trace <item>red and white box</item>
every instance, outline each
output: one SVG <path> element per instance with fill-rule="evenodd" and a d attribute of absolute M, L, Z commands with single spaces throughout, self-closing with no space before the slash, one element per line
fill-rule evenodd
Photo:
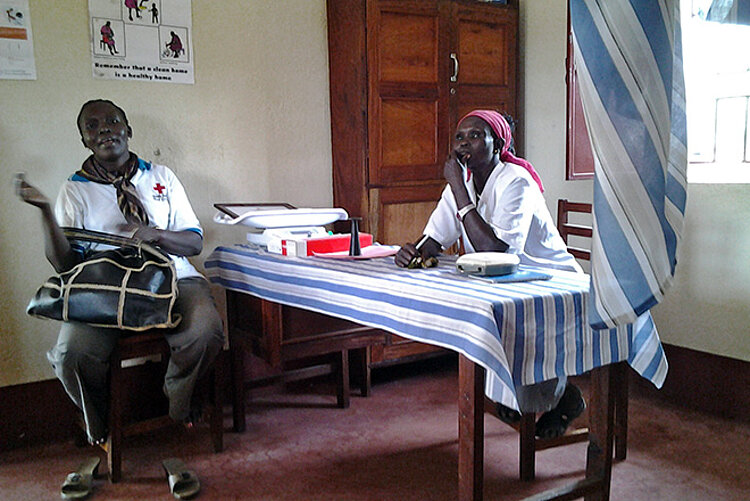
<path fill-rule="evenodd" d="M 336 234 L 321 237 L 281 239 L 281 244 L 280 253 L 289 256 L 312 256 L 316 253 L 327 253 L 347 251 L 350 249 L 351 234 Z M 359 233 L 360 248 L 364 248 L 373 244 L 373 236 L 368 233 Z M 269 245 L 269 251 L 271 250 Z"/>

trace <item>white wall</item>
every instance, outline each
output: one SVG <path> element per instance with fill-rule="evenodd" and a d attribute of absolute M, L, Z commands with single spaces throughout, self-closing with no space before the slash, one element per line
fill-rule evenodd
<path fill-rule="evenodd" d="M 44 354 L 54 342 L 58 326 L 54 322 L 34 319 L 25 315 L 25 306 L 35 290 L 53 271 L 43 256 L 43 243 L 38 211 L 18 201 L 12 191 L 13 173 L 22 171 L 53 200 L 62 181 L 80 167 L 87 154 L 80 141 L 75 122 L 81 103 L 99 97 L 111 99 L 125 109 L 134 132 L 130 148 L 143 157 L 171 166 L 183 182 L 206 233 L 203 254 L 193 260 L 198 266 L 218 243 L 243 241 L 246 234 L 240 230 L 221 228 L 212 221 L 214 201 L 287 201 L 302 207 L 326 207 L 332 203 L 331 157 L 325 0 L 233 0 L 192 2 L 196 85 L 184 85 L 96 80 L 91 77 L 87 0 L 29 0 L 38 78 L 35 82 L 0 80 L 0 187 L 0 261 L 4 273 L 0 285 L 0 386 L 53 378 Z"/>
<path fill-rule="evenodd" d="M 688 188 L 688 198 L 684 236 L 678 256 L 678 265 L 674 286 L 668 291 L 665 301 L 652 310 L 662 341 L 668 343 L 750 362 L 750 184 L 703 185 L 691 184 Z M 580 201 L 592 201 L 592 181 L 565 181 L 565 110 L 566 2 L 562 0 L 543 1 L 521 0 L 521 73 L 523 81 L 523 128 L 525 135 L 525 154 L 538 170 L 545 184 L 545 195 L 552 214 L 556 213 L 556 199 L 564 197 Z"/>

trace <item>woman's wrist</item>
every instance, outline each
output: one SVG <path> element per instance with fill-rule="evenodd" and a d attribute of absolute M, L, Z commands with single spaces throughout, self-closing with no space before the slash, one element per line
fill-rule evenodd
<path fill-rule="evenodd" d="M 151 228 L 151 236 L 148 243 L 158 246 L 161 245 L 161 238 L 163 233 L 162 230 L 160 230 L 156 228 Z"/>
<path fill-rule="evenodd" d="M 453 194 L 457 207 L 462 207 L 472 202 L 465 185 L 461 182 L 458 186 L 451 185 L 451 190 Z"/>
<path fill-rule="evenodd" d="M 474 210 L 476 210 L 476 205 L 472 203 L 469 203 L 458 209 L 457 216 L 459 220 L 463 222 L 466 215 L 470 212 Z"/>

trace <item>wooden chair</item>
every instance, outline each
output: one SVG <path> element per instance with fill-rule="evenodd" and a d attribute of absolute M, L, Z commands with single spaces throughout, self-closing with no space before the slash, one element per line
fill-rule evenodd
<path fill-rule="evenodd" d="M 552 439 L 544 439 L 535 437 L 535 427 L 536 417 L 534 413 L 522 414 L 520 423 L 515 427 L 519 432 L 519 442 L 520 456 L 519 463 L 520 479 L 525 480 L 533 480 L 535 476 L 535 456 L 538 451 L 588 440 L 588 427 L 583 427 L 568 429 L 563 436 Z M 565 243 L 569 244 L 568 237 L 573 235 L 581 238 L 578 239 L 592 238 L 593 230 L 590 222 L 570 222 L 569 217 L 570 213 L 583 214 L 592 214 L 592 207 L 591 203 L 570 202 L 566 199 L 558 199 L 557 228 Z M 615 390 L 615 458 L 619 460 L 625 460 L 627 451 L 628 376 L 625 372 L 620 374 L 616 378 L 618 385 Z M 568 251 L 577 259 L 590 261 L 591 253 L 589 249 L 573 245 L 568 245 Z M 615 371 L 626 371 L 627 367 L 623 364 L 617 364 Z M 494 409 L 494 404 L 490 407 Z"/>
<path fill-rule="evenodd" d="M 568 252 L 578 259 L 590 261 L 591 257 L 591 251 L 587 249 L 568 244 L 568 236 L 573 235 L 584 238 L 592 238 L 593 234 L 593 230 L 590 223 L 571 223 L 569 220 L 569 213 L 588 214 L 592 214 L 592 204 L 579 202 L 570 202 L 566 199 L 558 199 L 557 228 L 563 240 L 568 246 Z"/>
<path fill-rule="evenodd" d="M 109 407 L 109 434 L 108 441 L 101 445 L 107 456 L 109 479 L 113 484 L 121 479 L 123 438 L 177 424 L 167 415 L 168 403 L 161 390 L 170 352 L 170 347 L 161 332 L 144 332 L 121 338 L 110 358 L 109 383 L 110 398 Z M 220 453 L 223 449 L 223 418 L 221 401 L 222 361 L 217 360 L 205 381 L 202 381 L 196 391 L 204 391 L 208 393 L 206 413 L 209 417 L 210 434 L 214 451 Z M 157 358 L 159 378 L 146 382 L 130 377 L 135 374 L 144 375 L 147 369 L 154 369 L 153 362 Z M 135 390 L 141 395 L 140 404 L 132 405 L 128 396 Z M 134 365 L 134 359 L 146 359 L 146 363 Z M 79 425 L 84 428 L 82 417 L 79 415 Z M 148 375 L 155 374 L 156 370 L 148 370 Z M 147 390 L 152 387 L 156 389 L 146 395 Z M 147 405 L 142 404 L 147 399 Z"/>

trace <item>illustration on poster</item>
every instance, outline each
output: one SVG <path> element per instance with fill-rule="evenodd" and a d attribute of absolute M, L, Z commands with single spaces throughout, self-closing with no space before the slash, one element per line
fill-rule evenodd
<path fill-rule="evenodd" d="M 167 47 L 171 53 L 172 57 L 177 58 L 181 55 L 180 54 L 185 52 L 180 38 L 174 31 L 170 31 L 171 40 L 166 44 Z M 168 51 L 165 55 L 166 56 L 170 55 Z"/>
<path fill-rule="evenodd" d="M 6 10 L 6 14 L 8 19 L 8 22 L 12 25 L 23 26 L 24 22 L 24 16 L 22 12 L 18 11 L 12 7 Z"/>
<path fill-rule="evenodd" d="M 191 0 L 88 0 L 89 4 L 93 74 L 95 78 L 141 81 L 156 81 L 185 84 L 194 84 L 191 32 L 192 28 L 191 13 Z M 171 24 L 163 24 L 166 18 Z"/>
<path fill-rule="evenodd" d="M 111 21 L 107 21 L 100 29 L 100 33 L 102 37 L 100 43 L 100 48 L 105 48 L 109 49 L 111 55 L 117 54 L 118 52 L 115 45 L 115 35 L 113 30 L 111 26 Z"/>

